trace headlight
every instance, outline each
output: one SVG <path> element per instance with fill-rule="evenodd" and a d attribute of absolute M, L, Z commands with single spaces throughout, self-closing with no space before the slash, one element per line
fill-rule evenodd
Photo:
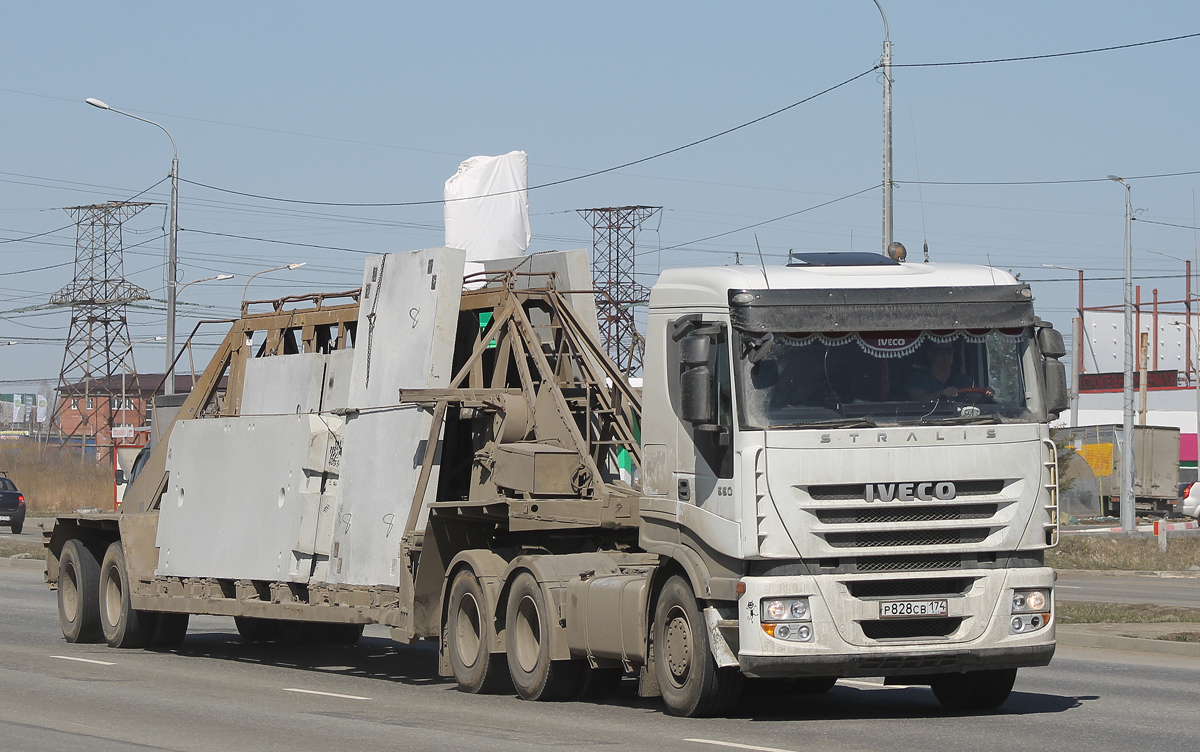
<path fill-rule="evenodd" d="M 1049 610 L 1049 592 L 1044 590 L 1014 590 L 1013 595 L 1011 613 L 1032 613 L 1045 612 Z"/>
<path fill-rule="evenodd" d="M 808 598 L 780 598 L 778 599 L 764 599 L 761 604 L 761 622 L 811 621 Z"/>

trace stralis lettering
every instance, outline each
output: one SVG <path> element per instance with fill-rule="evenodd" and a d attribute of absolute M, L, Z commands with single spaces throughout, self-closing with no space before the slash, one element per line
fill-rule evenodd
<path fill-rule="evenodd" d="M 939 500 L 953 500 L 956 496 L 956 490 L 953 482 L 944 481 L 940 482 L 895 483 L 887 484 L 866 484 L 864 490 L 864 501 L 871 502 L 878 500 L 883 501 L 929 501 L 935 498 Z"/>

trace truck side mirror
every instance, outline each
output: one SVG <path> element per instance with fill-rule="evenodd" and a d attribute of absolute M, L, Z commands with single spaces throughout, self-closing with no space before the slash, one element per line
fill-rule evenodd
<path fill-rule="evenodd" d="M 714 405 L 715 399 L 713 382 L 710 370 L 707 365 L 700 365 L 684 370 L 681 376 L 680 405 L 682 418 L 693 425 L 710 424 L 714 419 Z"/>
<path fill-rule="evenodd" d="M 1062 412 L 1069 408 L 1070 402 L 1066 378 L 1066 372 L 1065 365 L 1056 358 L 1048 358 L 1043 361 L 1043 367 L 1045 387 L 1045 400 L 1047 412 L 1056 417 Z"/>
<path fill-rule="evenodd" d="M 125 473 L 123 469 L 119 468 L 115 470 L 114 481 L 115 485 L 123 485 L 127 483 L 127 479 Z"/>
<path fill-rule="evenodd" d="M 680 361 L 683 366 L 691 366 L 706 365 L 709 361 L 710 356 L 711 340 L 707 335 L 690 335 L 681 339 L 679 344 L 680 352 Z"/>
<path fill-rule="evenodd" d="M 1039 347 L 1043 356 L 1047 358 L 1060 358 L 1066 355 L 1066 350 L 1063 337 L 1060 332 L 1052 328 L 1047 328 L 1038 329 L 1037 336 Z"/>

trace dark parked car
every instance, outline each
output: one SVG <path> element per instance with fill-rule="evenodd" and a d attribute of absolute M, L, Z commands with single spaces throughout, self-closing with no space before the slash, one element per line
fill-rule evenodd
<path fill-rule="evenodd" d="M 0 471 L 0 526 L 8 525 L 14 534 L 21 534 L 26 514 L 26 507 L 25 498 L 18 490 L 14 482 L 8 477 L 6 472 Z"/>

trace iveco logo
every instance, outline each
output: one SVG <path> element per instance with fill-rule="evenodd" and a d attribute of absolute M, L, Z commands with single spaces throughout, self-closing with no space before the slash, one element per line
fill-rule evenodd
<path fill-rule="evenodd" d="M 881 501 L 911 501 L 915 500 L 928 501 L 933 499 L 944 500 L 953 500 L 956 496 L 956 490 L 953 482 L 944 481 L 938 482 L 904 483 L 882 484 L 866 484 L 864 490 L 864 498 L 866 502 Z"/>

